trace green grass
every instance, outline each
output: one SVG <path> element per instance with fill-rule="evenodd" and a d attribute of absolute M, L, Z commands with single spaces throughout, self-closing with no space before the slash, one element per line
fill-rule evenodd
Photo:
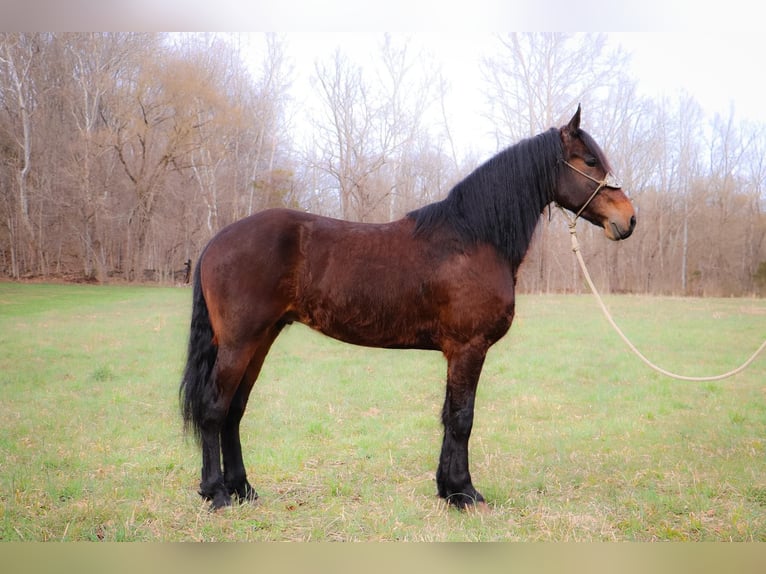
<path fill-rule="evenodd" d="M 766 540 L 766 356 L 736 378 L 714 383 L 679 383 L 651 372 L 627 352 L 588 296 L 520 296 L 516 321 L 508 336 L 490 352 L 479 388 L 471 452 L 473 481 L 491 505 L 488 514 L 461 513 L 446 507 L 435 495 L 434 472 L 442 435 L 439 421 L 446 365 L 438 353 L 363 349 L 335 342 L 295 324 L 276 342 L 253 394 L 242 428 L 245 460 L 261 500 L 211 514 L 196 493 L 200 461 L 196 445 L 182 436 L 177 396 L 185 349 L 190 300 L 189 289 L 0 284 L 0 540 L 535 540 Z M 669 369 L 692 375 L 714 374 L 739 364 L 760 344 L 766 332 L 766 301 L 745 299 L 684 299 L 622 296 L 606 298 L 619 323 L 649 357 Z"/>

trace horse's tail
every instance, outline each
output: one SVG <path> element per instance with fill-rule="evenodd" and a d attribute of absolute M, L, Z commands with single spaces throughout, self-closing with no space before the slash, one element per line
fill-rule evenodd
<path fill-rule="evenodd" d="M 217 346 L 213 343 L 214 335 L 205 298 L 202 291 L 200 275 L 200 262 L 194 272 L 193 293 L 193 300 L 187 361 L 179 391 L 185 433 L 192 431 L 199 442 L 202 435 L 202 425 L 207 407 L 212 405 L 215 399 L 215 383 L 211 378 L 218 351 Z"/>

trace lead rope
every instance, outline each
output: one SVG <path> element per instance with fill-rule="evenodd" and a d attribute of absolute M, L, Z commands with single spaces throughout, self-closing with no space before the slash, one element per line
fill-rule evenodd
<path fill-rule="evenodd" d="M 569 220 L 569 229 L 571 238 L 572 250 L 576 256 L 584 276 L 607 320 L 630 349 L 647 365 L 659 373 L 678 380 L 700 382 L 721 380 L 735 375 L 747 368 L 766 347 L 766 339 L 760 346 L 742 365 L 730 371 L 719 375 L 703 377 L 695 377 L 676 374 L 659 367 L 643 355 L 631 342 L 615 322 L 603 301 L 591 278 L 581 254 L 578 240 L 576 234 L 576 219 L 570 218 L 568 214 L 564 212 Z"/>

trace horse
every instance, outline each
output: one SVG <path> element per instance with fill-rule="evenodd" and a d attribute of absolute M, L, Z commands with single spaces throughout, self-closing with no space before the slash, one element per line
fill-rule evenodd
<path fill-rule="evenodd" d="M 201 252 L 194 274 L 188 356 L 179 392 L 185 431 L 194 433 L 203 455 L 199 493 L 213 509 L 259 498 L 247 476 L 242 456 L 240 425 L 250 394 L 271 346 L 284 327 L 296 321 L 335 339 L 360 346 L 441 351 L 447 361 L 446 394 L 441 415 L 444 434 L 436 474 L 437 494 L 457 509 L 487 508 L 483 497 L 474 487 L 469 469 L 468 447 L 473 421 L 476 389 L 488 349 L 508 332 L 514 317 L 516 276 L 539 220 L 547 205 L 555 203 L 603 229 L 608 240 L 629 238 L 636 224 L 634 207 L 614 178 L 604 152 L 589 134 L 580 128 L 580 105 L 569 122 L 512 145 L 485 162 L 452 188 L 445 198 L 411 212 L 399 220 L 380 224 L 352 222 L 281 208 L 259 212 L 235 222 L 218 232 Z"/>

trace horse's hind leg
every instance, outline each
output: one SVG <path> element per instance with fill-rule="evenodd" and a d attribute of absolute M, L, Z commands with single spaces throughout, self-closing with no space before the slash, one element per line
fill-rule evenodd
<path fill-rule="evenodd" d="M 212 502 L 212 510 L 231 504 L 230 494 L 225 486 L 221 463 L 221 433 L 233 399 L 237 395 L 239 384 L 248 365 L 249 356 L 241 351 L 236 351 L 222 346 L 219 350 L 213 374 L 216 389 L 214 398 L 212 398 L 201 422 L 202 456 L 203 461 L 199 494 Z"/>
<path fill-rule="evenodd" d="M 224 482 L 229 495 L 235 495 L 242 501 L 254 501 L 259 497 L 248 481 L 243 460 L 240 435 L 240 422 L 245 411 L 249 396 L 253 386 L 259 374 L 266 356 L 273 342 L 281 330 L 281 325 L 276 325 L 264 336 L 253 355 L 242 379 L 233 398 L 221 432 L 221 447 L 223 456 Z"/>

